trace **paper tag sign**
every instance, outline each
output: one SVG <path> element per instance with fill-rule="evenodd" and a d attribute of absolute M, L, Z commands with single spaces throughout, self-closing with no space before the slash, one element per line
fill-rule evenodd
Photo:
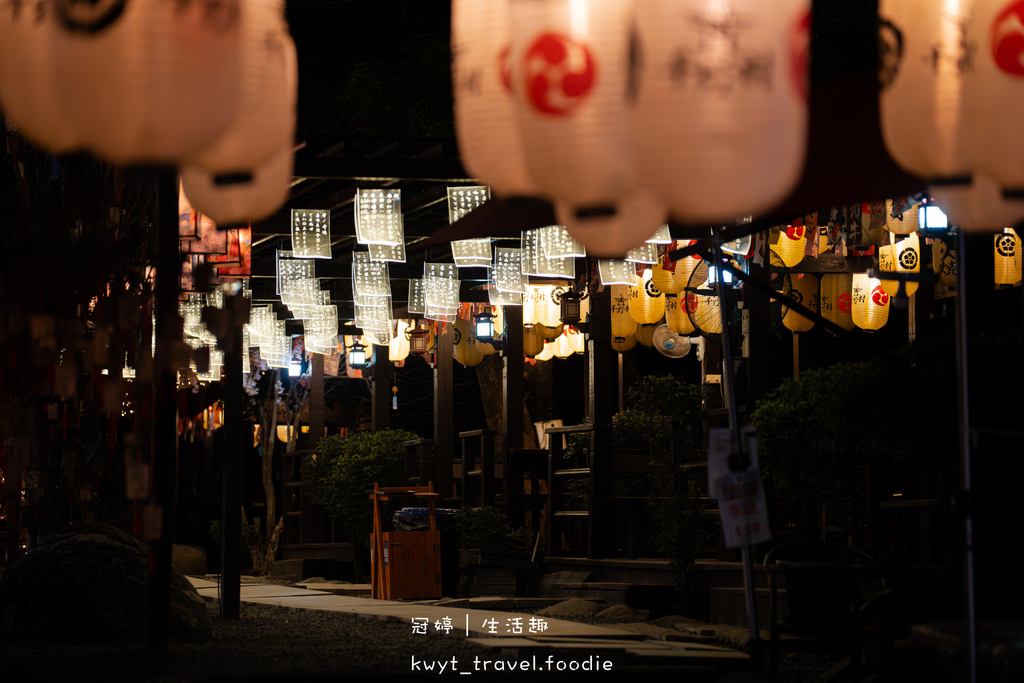
<path fill-rule="evenodd" d="M 766 502 L 757 453 L 754 427 L 745 427 L 742 433 L 746 451 L 749 455 L 751 464 L 747 471 L 734 473 L 729 470 L 728 458 L 733 449 L 732 431 L 728 429 L 713 429 L 709 430 L 708 481 L 709 497 L 718 501 L 720 517 L 726 546 L 730 548 L 760 543 L 771 539 Z"/>

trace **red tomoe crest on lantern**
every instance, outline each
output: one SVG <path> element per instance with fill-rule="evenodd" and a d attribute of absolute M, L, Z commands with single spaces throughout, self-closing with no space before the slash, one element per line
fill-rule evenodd
<path fill-rule="evenodd" d="M 881 285 L 877 285 L 872 291 L 872 302 L 879 306 L 886 306 L 889 300 L 889 295 L 884 290 Z"/>
<path fill-rule="evenodd" d="M 849 292 L 840 294 L 837 300 L 837 306 L 839 311 L 845 313 L 851 313 L 851 295 Z"/>
<path fill-rule="evenodd" d="M 808 100 L 810 33 L 811 13 L 807 12 L 794 26 L 791 34 L 790 57 L 790 74 L 794 88 L 804 101 Z"/>
<path fill-rule="evenodd" d="M 804 237 L 806 229 L 803 225 L 792 224 L 787 227 L 785 235 L 792 240 L 798 240 Z"/>
<path fill-rule="evenodd" d="M 699 300 L 696 294 L 688 293 L 685 297 L 685 308 L 687 312 L 691 315 L 697 311 L 699 303 Z"/>
<path fill-rule="evenodd" d="M 994 19 L 991 30 L 991 42 L 993 59 L 1002 71 L 1015 76 L 1024 76 L 1024 0 L 1016 0 L 1005 7 Z"/>
<path fill-rule="evenodd" d="M 523 60 L 527 95 L 530 103 L 538 112 L 554 115 L 565 115 L 578 105 L 594 86 L 596 73 L 593 57 L 586 46 L 562 35 L 553 33 L 546 33 L 536 38 L 527 50 Z"/>

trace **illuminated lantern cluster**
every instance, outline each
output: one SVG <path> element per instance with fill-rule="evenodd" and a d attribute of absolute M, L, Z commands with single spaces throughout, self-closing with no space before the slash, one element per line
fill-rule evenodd
<path fill-rule="evenodd" d="M 804 163 L 806 139 L 810 0 L 737 0 L 727 3 L 704 0 L 546 0 L 454 0 L 452 16 L 453 74 L 458 138 L 466 165 L 499 194 L 539 194 L 554 202 L 559 222 L 595 256 L 620 257 L 641 244 L 672 215 L 683 222 L 721 222 L 776 206 L 797 185 Z"/>

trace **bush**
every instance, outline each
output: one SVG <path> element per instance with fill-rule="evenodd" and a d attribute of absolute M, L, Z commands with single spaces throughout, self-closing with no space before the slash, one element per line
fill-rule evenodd
<path fill-rule="evenodd" d="M 360 550 L 368 547 L 372 526 L 373 504 L 367 492 L 372 490 L 375 483 L 381 486 L 399 486 L 404 484 L 404 451 L 403 442 L 419 438 L 415 433 L 391 429 L 374 432 L 359 432 L 346 437 L 336 435 L 327 437 L 318 443 L 314 455 L 305 459 L 302 468 L 302 476 L 311 501 L 324 506 L 335 522 L 348 532 L 353 548 Z M 382 520 L 386 522 L 389 518 L 382 515 Z"/>
<path fill-rule="evenodd" d="M 524 528 L 515 529 L 505 520 L 503 512 L 499 508 L 486 506 L 478 508 L 463 506 L 455 517 L 459 529 L 462 549 L 479 550 L 482 555 L 516 559 L 530 559 L 532 552 L 532 534 Z"/>

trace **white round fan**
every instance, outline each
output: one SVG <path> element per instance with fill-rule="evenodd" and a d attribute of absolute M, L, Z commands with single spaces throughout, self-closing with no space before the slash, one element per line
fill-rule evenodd
<path fill-rule="evenodd" d="M 687 355 L 691 348 L 691 343 L 689 338 L 679 334 L 669 329 L 667 325 L 662 324 L 655 329 L 653 335 L 653 346 L 663 355 L 669 358 L 681 358 Z"/>

